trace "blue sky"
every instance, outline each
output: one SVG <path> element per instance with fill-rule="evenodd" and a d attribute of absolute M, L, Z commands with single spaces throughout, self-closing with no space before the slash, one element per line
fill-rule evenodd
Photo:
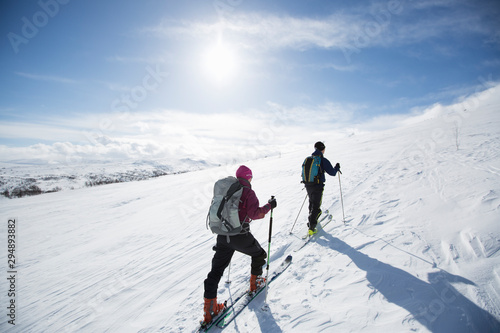
<path fill-rule="evenodd" d="M 6 0 L 1 3 L 0 94 L 0 161 L 19 161 L 31 158 L 55 161 L 68 154 L 88 158 L 167 158 L 190 150 L 191 154 L 210 154 L 207 148 L 197 152 L 193 147 L 221 147 L 229 150 L 251 145 L 293 145 L 358 126 L 381 117 L 406 115 L 437 103 L 448 104 L 498 83 L 500 68 L 500 4 L 496 1 L 401 0 L 365 1 L 285 1 L 231 0 L 197 1 L 102 1 L 56 0 L 24 1 Z"/>

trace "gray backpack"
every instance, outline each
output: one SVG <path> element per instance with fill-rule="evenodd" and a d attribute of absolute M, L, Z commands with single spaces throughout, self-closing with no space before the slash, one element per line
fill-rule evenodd
<path fill-rule="evenodd" d="M 207 224 L 212 232 L 221 235 L 226 235 L 230 236 L 240 234 L 242 227 L 239 217 L 239 205 L 244 186 L 240 184 L 237 178 L 230 176 L 217 181 L 214 186 L 214 194 L 207 218 Z"/>

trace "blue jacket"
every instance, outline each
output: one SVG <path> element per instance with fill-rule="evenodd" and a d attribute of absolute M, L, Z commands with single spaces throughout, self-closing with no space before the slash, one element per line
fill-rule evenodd
<path fill-rule="evenodd" d="M 337 168 L 333 167 L 331 163 L 328 159 L 324 157 L 321 151 L 317 150 L 311 155 L 314 156 L 320 156 L 321 158 L 320 173 L 319 178 L 320 176 L 320 183 L 323 184 L 326 180 L 325 176 L 325 172 L 332 176 L 334 176 L 337 174 L 338 170 Z"/>

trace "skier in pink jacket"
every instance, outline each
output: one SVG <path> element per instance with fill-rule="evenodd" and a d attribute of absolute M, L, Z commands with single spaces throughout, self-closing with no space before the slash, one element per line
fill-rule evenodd
<path fill-rule="evenodd" d="M 254 291 L 265 282 L 265 278 L 261 276 L 263 271 L 262 267 L 265 265 L 267 254 L 250 232 L 250 222 L 253 220 L 262 219 L 271 209 L 276 207 L 277 204 L 274 198 L 262 207 L 259 206 L 259 201 L 255 193 L 251 188 L 252 172 L 247 166 L 240 166 L 236 172 L 236 176 L 240 183 L 244 186 L 239 205 L 239 217 L 243 227 L 240 234 L 233 236 L 218 235 L 216 244 L 214 248 L 215 252 L 212 262 L 212 268 L 204 282 L 204 319 L 202 324 L 207 324 L 212 321 L 212 317 L 220 312 L 224 309 L 224 303 L 217 303 L 217 294 L 218 284 L 235 251 L 237 251 L 251 256 L 251 266 L 250 291 Z"/>

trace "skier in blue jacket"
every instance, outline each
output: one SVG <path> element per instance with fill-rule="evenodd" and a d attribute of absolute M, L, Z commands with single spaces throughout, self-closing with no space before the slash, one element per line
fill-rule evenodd
<path fill-rule="evenodd" d="M 319 183 L 305 183 L 305 187 L 307 191 L 309 199 L 309 213 L 308 220 L 309 236 L 317 233 L 316 227 L 320 216 L 322 212 L 321 209 L 322 198 L 324 189 L 324 184 L 326 180 L 325 176 L 325 172 L 334 177 L 340 170 L 340 164 L 337 162 L 334 168 L 329 160 L 323 156 L 326 148 L 323 142 L 317 142 L 315 145 L 315 151 L 311 156 L 320 156 L 321 158 L 319 177 Z"/>

